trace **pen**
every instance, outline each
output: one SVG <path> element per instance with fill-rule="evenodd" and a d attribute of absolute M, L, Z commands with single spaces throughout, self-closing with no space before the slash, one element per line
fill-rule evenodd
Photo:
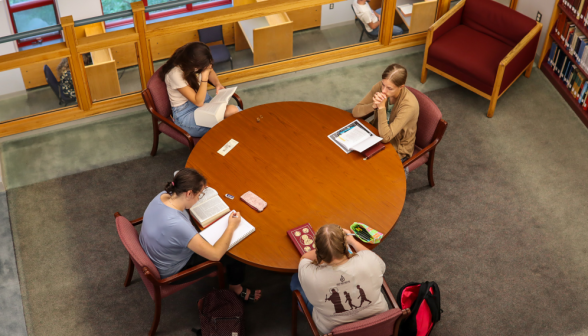
<path fill-rule="evenodd" d="M 348 234 L 345 235 L 349 236 L 356 236 L 356 234 L 352 233 Z"/>

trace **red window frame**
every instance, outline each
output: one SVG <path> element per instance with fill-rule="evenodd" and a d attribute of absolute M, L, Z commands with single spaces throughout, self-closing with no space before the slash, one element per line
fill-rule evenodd
<path fill-rule="evenodd" d="M 191 4 L 187 4 L 182 8 L 177 8 L 155 13 L 145 12 L 146 20 L 151 20 L 169 16 L 177 15 L 190 12 L 195 11 L 232 4 L 232 0 L 219 0 L 196 5 Z M 134 23 L 132 18 L 128 18 L 110 22 L 105 24 L 106 29 L 130 24 Z M 141 0 L 145 6 L 148 6 L 148 0 Z M 54 0 L 47 0 L 52 1 Z"/>
<path fill-rule="evenodd" d="M 32 9 L 49 5 L 52 5 L 55 13 L 56 21 L 58 23 L 60 22 L 55 0 L 31 0 L 11 5 L 9 0 L 6 0 L 7 7 L 10 17 L 14 33 L 18 33 L 14 18 L 14 13 L 18 12 Z M 61 32 L 54 32 L 34 37 L 18 40 L 17 39 L 17 44 L 19 48 L 46 41 L 54 40 L 62 38 Z"/>

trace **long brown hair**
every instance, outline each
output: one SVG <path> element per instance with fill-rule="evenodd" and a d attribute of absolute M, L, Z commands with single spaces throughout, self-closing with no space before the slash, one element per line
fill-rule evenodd
<path fill-rule="evenodd" d="M 346 241 L 346 234 L 340 226 L 335 224 L 329 224 L 321 227 L 317 232 L 315 238 L 317 260 L 316 260 L 315 264 L 319 264 L 323 261 L 326 263 L 331 263 L 334 259 L 338 259 L 344 256 L 348 258 L 348 259 L 356 255 L 355 253 L 349 253 Z"/>
<path fill-rule="evenodd" d="M 160 78 L 165 82 L 165 77 L 174 67 L 179 66 L 183 73 L 183 77 L 192 89 L 198 92 L 199 86 L 197 74 L 213 63 L 213 59 L 209 47 L 205 44 L 201 42 L 191 42 L 177 49 L 166 63 L 161 67 Z"/>
<path fill-rule="evenodd" d="M 382 79 L 387 79 L 391 81 L 395 86 L 399 87 L 406 84 L 407 72 L 406 68 L 399 64 L 390 64 L 385 70 L 382 75 Z"/>
<path fill-rule="evenodd" d="M 63 58 L 59 64 L 57 68 L 58 75 L 60 76 L 65 72 L 70 70 L 68 59 L 69 58 Z"/>

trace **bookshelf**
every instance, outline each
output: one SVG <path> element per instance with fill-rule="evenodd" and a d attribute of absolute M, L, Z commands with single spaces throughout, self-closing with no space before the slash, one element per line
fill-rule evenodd
<path fill-rule="evenodd" d="M 562 2 L 562 0 L 555 0 L 554 9 L 551 19 L 540 59 L 540 68 L 547 78 L 562 96 L 586 127 L 588 127 L 588 111 L 584 110 L 576 98 L 574 98 L 571 92 L 563 81 L 554 71 L 552 67 L 547 61 L 547 57 L 554 41 L 570 60 L 574 63 L 584 76 L 588 77 L 588 72 L 581 67 L 565 46 L 564 42 L 559 38 L 555 32 L 555 27 L 560 13 L 564 13 L 569 21 L 576 25 L 576 29 L 579 29 L 581 33 L 588 37 L 588 28 L 584 25 L 583 20 L 576 19 L 576 15 L 567 7 Z M 584 9 L 588 6 L 588 1 L 585 2 Z"/>

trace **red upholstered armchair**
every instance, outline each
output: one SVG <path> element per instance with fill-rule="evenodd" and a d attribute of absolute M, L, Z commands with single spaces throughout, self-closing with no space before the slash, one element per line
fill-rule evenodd
<path fill-rule="evenodd" d="M 142 218 L 130 221 L 117 212 L 114 216 L 116 221 L 117 231 L 122 242 L 129 254 L 129 261 L 127 274 L 124 283 L 125 288 L 131 283 L 134 269 L 136 268 L 151 297 L 155 303 L 154 319 L 148 336 L 155 335 L 160 319 L 161 309 L 161 300 L 166 297 L 191 285 L 206 277 L 211 277 L 218 276 L 218 282 L 219 288 L 224 288 L 224 266 L 219 262 L 207 261 L 198 265 L 163 279 L 161 278 L 157 269 L 142 247 L 139 240 L 139 235 L 134 226 L 142 224 Z M 216 268 L 216 271 L 190 282 L 176 285 L 173 282 L 199 272 L 208 268 Z"/>
<path fill-rule="evenodd" d="M 400 309 L 390 289 L 384 279 L 382 286 L 385 295 L 393 306 L 393 308 L 383 313 L 358 321 L 338 326 L 332 330 L 332 332 L 324 336 L 398 336 L 399 328 L 402 321 L 410 316 L 411 312 L 410 309 Z M 310 325 L 313 336 L 322 336 L 319 332 L 305 303 L 300 292 L 296 289 L 291 296 L 293 296 L 292 307 L 292 336 L 297 336 L 297 317 L 299 309 L 301 310 Z"/>
<path fill-rule="evenodd" d="M 142 91 L 142 96 L 146 106 L 152 115 L 153 131 L 153 144 L 151 156 L 155 156 L 157 152 L 160 132 L 166 134 L 181 143 L 187 146 L 192 150 L 194 146 L 200 139 L 191 136 L 184 130 L 174 123 L 172 115 L 171 105 L 167 91 L 166 84 L 159 76 L 161 69 L 158 69 L 149 80 L 146 89 Z M 243 110 L 243 102 L 237 94 L 233 94 L 233 98 L 237 101 L 239 107 Z"/>
<path fill-rule="evenodd" d="M 493 116 L 497 100 L 524 71 L 527 78 L 531 72 L 541 30 L 541 24 L 493 0 L 462 0 L 428 29 L 421 79 L 422 84 L 427 80 L 427 70 L 431 70 L 490 100 L 487 117 Z"/>

